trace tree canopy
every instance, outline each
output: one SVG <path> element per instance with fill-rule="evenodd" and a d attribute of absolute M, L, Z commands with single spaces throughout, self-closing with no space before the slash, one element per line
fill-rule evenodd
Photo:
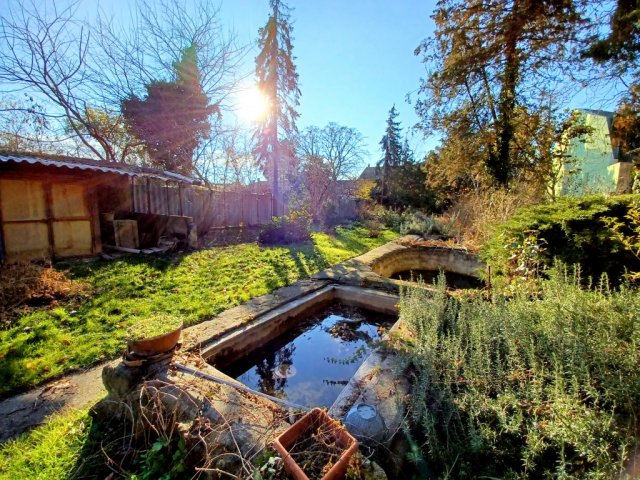
<path fill-rule="evenodd" d="M 459 162 L 466 165 L 465 172 L 475 178 L 484 177 L 501 186 L 506 186 L 522 171 L 536 162 L 530 155 L 528 145 L 531 139 L 519 126 L 527 124 L 540 107 L 548 107 L 554 100 L 566 66 L 575 55 L 573 44 L 583 19 L 577 6 L 570 0 L 501 0 L 494 2 L 451 0 L 439 0 L 433 17 L 436 25 L 434 37 L 422 41 L 415 54 L 422 54 L 429 71 L 420 88 L 421 96 L 415 107 L 422 120 L 423 128 L 436 130 L 443 135 L 448 162 Z"/>
<path fill-rule="evenodd" d="M 197 66 L 197 56 L 195 44 L 184 49 L 182 58 L 174 64 L 175 79 L 171 82 L 159 81 L 147 85 L 147 96 L 143 100 L 134 94 L 122 102 L 122 111 L 128 126 L 135 136 L 141 140 L 154 165 L 168 170 L 191 175 L 193 166 L 193 155 L 198 143 L 209 135 L 211 128 L 208 117 L 220 109 L 217 105 L 209 105 L 209 101 L 200 84 L 200 73 Z"/>

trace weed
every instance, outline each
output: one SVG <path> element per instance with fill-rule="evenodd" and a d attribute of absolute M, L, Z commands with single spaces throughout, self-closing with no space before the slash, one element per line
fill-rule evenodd
<path fill-rule="evenodd" d="M 70 279 L 64 271 L 57 270 L 48 265 L 29 262 L 3 265 L 0 280 L 0 328 L 6 328 L 11 326 L 11 322 L 34 307 L 54 304 L 61 300 L 69 300 L 88 295 L 90 291 L 86 283 Z"/>
<path fill-rule="evenodd" d="M 419 235 L 423 237 L 427 237 L 433 235 L 440 235 L 448 237 L 453 237 L 459 235 L 455 226 L 457 218 L 456 214 L 448 217 L 431 215 L 427 215 L 420 212 L 415 212 L 406 216 L 400 228 L 400 233 L 403 235 L 412 234 Z"/>
<path fill-rule="evenodd" d="M 137 340 L 148 339 L 174 331 L 183 324 L 183 319 L 179 317 L 162 314 L 159 314 L 143 319 L 139 322 L 131 326 L 127 331 L 127 337 L 132 340 Z"/>

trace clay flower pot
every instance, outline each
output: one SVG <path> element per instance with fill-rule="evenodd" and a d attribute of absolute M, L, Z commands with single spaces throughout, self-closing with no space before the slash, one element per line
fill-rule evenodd
<path fill-rule="evenodd" d="M 358 449 L 358 442 L 347 430 L 336 421 L 330 418 L 325 411 L 319 408 L 314 408 L 285 431 L 274 442 L 274 447 L 283 459 L 286 471 L 296 480 L 309 480 L 307 473 L 318 479 L 318 472 L 305 472 L 302 468 L 306 465 L 299 465 L 295 458 L 300 458 L 300 454 L 295 451 L 301 445 L 306 444 L 310 450 L 314 451 L 314 442 L 322 441 L 328 443 L 335 449 L 336 459 L 332 466 L 327 465 L 321 469 L 324 474 L 320 479 L 325 480 L 336 480 L 344 478 L 350 459 Z"/>
<path fill-rule="evenodd" d="M 182 323 L 180 326 L 166 333 L 147 338 L 131 339 L 130 337 L 127 341 L 127 352 L 139 357 L 150 357 L 168 352 L 176 346 L 180 338 L 180 337 L 183 326 Z"/>

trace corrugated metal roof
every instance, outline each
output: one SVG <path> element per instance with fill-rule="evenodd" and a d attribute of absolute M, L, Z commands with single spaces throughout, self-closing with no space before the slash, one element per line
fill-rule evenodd
<path fill-rule="evenodd" d="M 40 164 L 41 165 L 76 169 L 97 171 L 122 175 L 152 177 L 168 180 L 177 181 L 192 184 L 194 179 L 176 173 L 145 167 L 130 165 L 109 163 L 88 159 L 72 157 L 62 157 L 54 156 L 47 158 L 32 156 L 4 154 L 0 154 L 0 162 L 7 162 L 12 161 L 18 163 Z"/>

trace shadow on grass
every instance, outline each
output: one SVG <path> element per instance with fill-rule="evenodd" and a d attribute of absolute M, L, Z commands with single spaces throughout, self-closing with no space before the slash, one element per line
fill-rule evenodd
<path fill-rule="evenodd" d="M 103 259 L 88 263 L 84 262 L 76 262 L 68 264 L 71 275 L 76 279 L 83 279 L 96 276 L 96 273 L 124 267 L 133 267 L 143 265 L 153 270 L 164 272 L 181 261 L 189 253 L 185 252 L 180 252 L 164 256 L 130 255 L 125 256 L 112 260 L 103 260 Z M 64 263 L 60 266 L 68 265 Z"/>

